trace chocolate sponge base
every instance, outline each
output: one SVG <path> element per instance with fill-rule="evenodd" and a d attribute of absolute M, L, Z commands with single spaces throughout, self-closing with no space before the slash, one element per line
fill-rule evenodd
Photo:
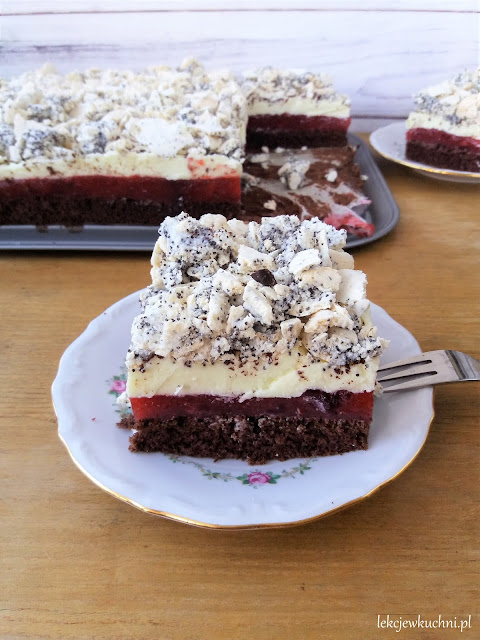
<path fill-rule="evenodd" d="M 436 167 L 461 171 L 474 172 L 480 172 L 480 152 L 464 146 L 453 147 L 442 143 L 432 144 L 428 144 L 413 140 L 414 141 L 407 141 L 406 148 L 406 155 L 407 159 Z"/>
<path fill-rule="evenodd" d="M 84 225 L 142 225 L 159 226 L 166 216 L 176 216 L 183 210 L 188 211 L 190 216 L 199 217 L 207 212 L 221 214 L 227 217 L 234 217 L 240 213 L 240 203 L 222 202 L 189 202 L 181 197 L 173 203 L 142 202 L 133 199 L 121 198 L 110 200 L 95 198 L 71 198 L 67 196 L 42 196 L 31 195 L 18 199 L 7 200 L 0 203 L 0 225 L 36 225 L 42 227 L 50 225 L 63 225 L 69 227 L 76 227 Z"/>
<path fill-rule="evenodd" d="M 369 422 L 362 420 L 346 420 L 314 419 L 290 417 L 237 417 L 213 416 L 208 418 L 182 417 L 168 420 L 154 419 L 136 421 L 132 416 L 126 416 L 117 426 L 137 430 L 130 438 L 130 450 L 134 452 L 152 452 L 159 451 L 164 453 L 200 457 L 210 457 L 216 460 L 227 458 L 247 460 L 249 464 L 262 464 L 273 459 L 284 461 L 292 458 L 334 455 L 356 450 L 364 450 L 368 448 Z"/>

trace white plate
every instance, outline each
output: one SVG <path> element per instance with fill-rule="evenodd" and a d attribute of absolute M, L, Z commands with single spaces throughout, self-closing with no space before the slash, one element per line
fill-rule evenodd
<path fill-rule="evenodd" d="M 402 165 L 413 169 L 420 174 L 429 177 L 446 181 L 465 183 L 480 183 L 480 173 L 474 173 L 440 168 L 413 161 L 407 159 L 405 150 L 406 144 L 406 133 L 405 120 L 379 128 L 370 135 L 370 142 L 377 152 L 386 158 Z"/>
<path fill-rule="evenodd" d="M 377 489 L 397 476 L 417 455 L 426 439 L 433 416 L 432 388 L 384 395 L 376 400 L 368 451 L 358 451 L 336 456 L 305 460 L 275 461 L 259 466 L 250 466 L 245 462 L 234 460 L 219 461 L 166 455 L 161 453 L 131 453 L 128 449 L 129 431 L 115 427 L 120 415 L 114 400 L 124 387 L 124 356 L 129 345 L 131 321 L 139 311 L 138 292 L 119 301 L 90 323 L 86 330 L 63 354 L 52 390 L 59 426 L 59 434 L 75 463 L 95 484 L 120 499 L 145 511 L 191 524 L 216 528 L 243 528 L 293 525 L 318 518 L 369 496 Z M 410 333 L 378 306 L 372 305 L 373 318 L 382 336 L 392 341 L 384 360 L 389 361 L 420 353 L 419 345 Z"/>

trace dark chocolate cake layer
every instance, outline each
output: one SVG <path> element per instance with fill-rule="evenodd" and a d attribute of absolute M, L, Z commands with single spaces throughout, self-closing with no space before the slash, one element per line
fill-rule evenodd
<path fill-rule="evenodd" d="M 267 146 L 271 148 L 279 147 L 300 148 L 304 146 L 311 147 L 342 147 L 348 145 L 346 131 L 325 130 L 327 131 L 309 131 L 276 129 L 258 129 L 247 126 L 247 151 L 259 150 L 263 146 Z"/>
<path fill-rule="evenodd" d="M 81 226 L 85 224 L 96 225 L 145 225 L 158 226 L 166 216 L 175 216 L 186 209 L 192 217 L 200 217 L 206 212 L 221 214 L 230 218 L 240 215 L 240 205 L 229 202 L 192 202 L 179 198 L 173 203 L 143 202 L 126 198 L 107 200 L 96 198 L 70 198 L 66 196 L 56 196 L 49 195 L 24 197 L 22 199 L 0 202 L 0 225 L 35 225 L 39 226 L 62 225 L 70 227 Z"/>
<path fill-rule="evenodd" d="M 39 226 L 53 225 L 78 226 L 85 224 L 112 225 L 124 224 L 158 226 L 166 216 L 174 216 L 186 209 L 196 218 L 207 212 L 234 215 L 240 211 L 241 183 L 239 176 L 186 180 L 169 180 L 160 177 L 138 176 L 79 175 L 81 176 L 0 180 L 0 224 L 31 224 Z"/>
<path fill-rule="evenodd" d="M 480 154 L 479 152 L 465 146 L 454 147 L 441 143 L 434 144 L 430 143 L 426 144 L 415 140 L 411 140 L 406 142 L 406 155 L 407 159 L 436 167 L 469 172 L 480 172 Z"/>
<path fill-rule="evenodd" d="M 211 457 L 217 460 L 227 458 L 248 460 L 249 464 L 263 464 L 272 459 L 285 460 L 293 458 L 334 455 L 356 450 L 364 450 L 368 448 L 369 423 L 362 420 L 343 420 L 267 417 L 255 418 L 214 416 L 209 418 L 181 417 L 165 421 L 158 419 L 135 421 L 132 415 L 121 421 L 118 426 L 138 430 L 130 438 L 130 450 L 136 452 L 150 452 L 159 451 L 165 453 L 198 457 Z"/>

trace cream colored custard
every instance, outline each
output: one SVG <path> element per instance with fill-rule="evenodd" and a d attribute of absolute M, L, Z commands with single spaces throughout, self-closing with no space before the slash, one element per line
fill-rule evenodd
<path fill-rule="evenodd" d="M 253 99 L 248 108 L 249 116 L 262 115 L 279 115 L 283 114 L 313 116 L 324 116 L 340 118 L 350 118 L 350 107 L 342 100 L 332 100 L 316 101 L 305 98 L 296 97 L 294 98 L 289 98 L 283 101 L 272 102 L 267 99 L 261 100 Z"/>
<path fill-rule="evenodd" d="M 379 356 L 386 342 L 379 338 L 371 321 L 365 274 L 353 268 L 353 258 L 343 251 L 347 235 L 316 219 L 301 221 L 295 216 L 267 217 L 260 223 L 226 219 L 220 215 L 205 214 L 198 221 L 183 213 L 162 223 L 152 257 L 152 285 L 142 293 L 143 312 L 133 320 L 132 344 L 127 357 L 128 380 L 127 391 L 130 398 L 169 395 L 207 394 L 233 396 L 243 399 L 254 397 L 298 397 L 310 388 L 331 392 L 342 390 L 356 392 L 373 391 Z"/>
<path fill-rule="evenodd" d="M 71 160 L 39 158 L 28 162 L 14 163 L 0 165 L 0 180 L 7 179 L 25 179 L 98 175 L 115 176 L 134 176 L 156 177 L 172 180 L 208 178 L 240 176 L 242 172 L 242 164 L 238 160 L 215 154 L 207 156 L 201 156 L 193 153 L 185 157 L 179 156 L 170 158 L 162 157 L 152 153 L 121 153 L 110 152 L 102 154 L 91 154 L 87 156 L 79 156 Z"/>
<path fill-rule="evenodd" d="M 261 362 L 258 367 L 233 367 L 220 360 L 205 366 L 199 363 L 193 363 L 187 367 L 169 358 L 153 359 L 149 367 L 142 372 L 139 368 L 132 367 L 129 372 L 127 390 L 128 397 L 151 397 L 158 394 L 167 395 L 182 395 L 201 394 L 240 397 L 241 400 L 256 397 L 298 397 L 308 390 L 321 390 L 330 393 L 343 390 L 355 393 L 374 390 L 378 359 L 373 357 L 368 368 L 363 364 L 354 364 L 348 367 L 330 367 L 325 361 L 312 362 L 302 344 L 292 350 L 291 355 L 283 354 L 275 363 Z"/>
<path fill-rule="evenodd" d="M 408 130 L 415 128 L 435 129 L 446 132 L 453 135 L 460 136 L 465 136 L 480 139 L 480 114 L 477 122 L 462 120 L 455 124 L 446 117 L 422 112 L 412 112 L 408 117 L 406 125 Z M 480 93 L 479 95 L 479 109 L 480 107 Z"/>

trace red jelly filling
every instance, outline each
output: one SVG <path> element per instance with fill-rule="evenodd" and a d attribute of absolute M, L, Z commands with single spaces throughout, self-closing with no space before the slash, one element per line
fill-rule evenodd
<path fill-rule="evenodd" d="M 0 180 L 0 199 L 5 200 L 37 196 L 65 196 L 69 198 L 96 198 L 106 200 L 126 198 L 147 202 L 176 203 L 181 196 L 188 202 L 209 202 L 216 203 L 225 202 L 240 203 L 241 187 L 240 176 L 235 173 L 224 177 L 204 177 L 188 180 L 170 180 L 159 177 L 137 176 L 105 176 L 101 175 L 87 176 L 36 178 L 18 180 L 14 179 Z"/>
<path fill-rule="evenodd" d="M 131 398 L 132 409 L 136 420 L 158 418 L 166 420 L 182 416 L 209 417 L 222 415 L 227 416 L 259 417 L 264 416 L 342 419 L 357 419 L 371 422 L 373 407 L 373 392 L 354 393 L 346 391 L 331 393 L 315 390 L 309 390 L 299 397 L 291 398 L 252 398 L 240 402 L 237 397 L 231 397 L 211 395 L 158 395 L 151 397 L 137 397 Z"/>
<path fill-rule="evenodd" d="M 454 135 L 437 129 L 413 128 L 408 130 L 407 129 L 406 139 L 410 142 L 420 142 L 426 145 L 434 146 L 440 144 L 457 148 L 461 146 L 480 153 L 480 140 L 472 137 Z"/>
<path fill-rule="evenodd" d="M 325 116 L 314 116 L 283 114 L 277 115 L 258 115 L 250 116 L 248 122 L 248 129 L 252 131 L 259 130 L 277 130 L 300 131 L 331 131 L 346 132 L 351 122 L 351 118 L 340 118 Z"/>

